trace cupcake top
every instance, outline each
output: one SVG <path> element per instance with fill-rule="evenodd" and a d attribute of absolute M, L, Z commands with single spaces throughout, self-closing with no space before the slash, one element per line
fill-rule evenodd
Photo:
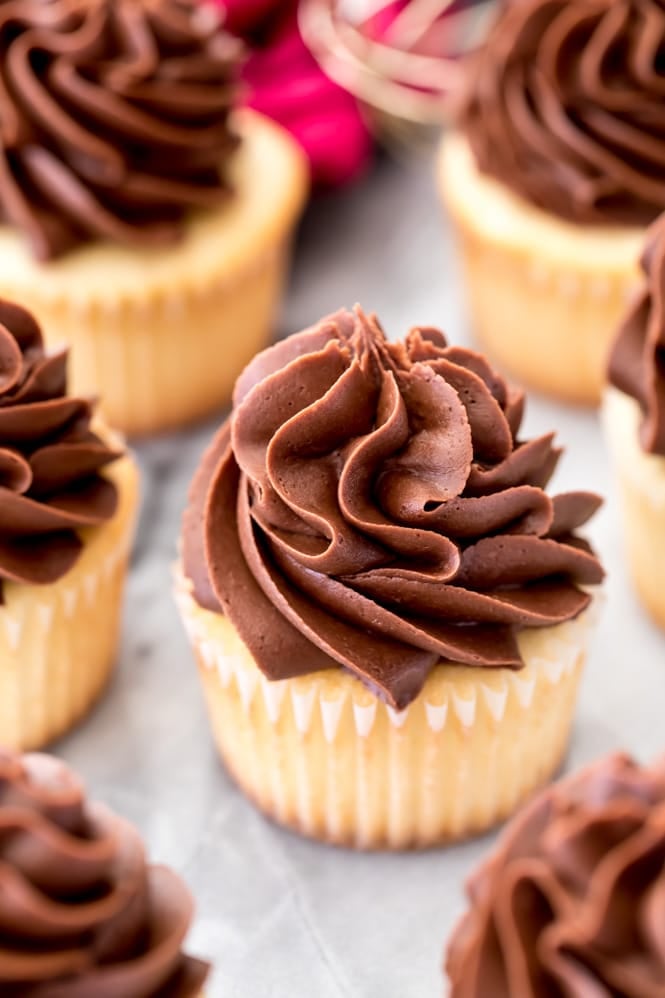
<path fill-rule="evenodd" d="M 183 536 L 184 569 L 200 606 L 227 615 L 268 679 L 281 679 L 332 667 L 345 667 L 390 704 L 401 709 L 417 696 L 431 668 L 440 661 L 476 666 L 522 666 L 516 631 L 553 624 L 576 617 L 591 601 L 583 586 L 599 584 L 603 573 L 594 553 L 575 531 L 598 507 L 598 497 L 582 492 L 550 497 L 544 489 L 560 457 L 551 434 L 525 442 L 519 438 L 524 396 L 509 388 L 478 353 L 448 345 L 439 330 L 416 327 L 402 342 L 388 343 L 375 317 L 341 311 L 255 357 L 237 381 L 232 414 L 208 449 L 192 485 Z"/>
<path fill-rule="evenodd" d="M 650 222 L 665 208 L 665 130 L 663 126 L 663 101 L 665 97 L 665 11 L 660 0 L 506 0 L 486 42 L 470 59 L 468 85 L 462 106 L 460 124 L 467 135 L 480 170 L 548 212 L 577 223 L 638 225 Z"/>
<path fill-rule="evenodd" d="M 0 219 L 24 233 L 36 258 L 48 261 L 87 241 L 101 239 L 139 247 L 173 243 L 181 234 L 184 215 L 191 208 L 217 206 L 229 193 L 224 167 L 237 141 L 229 125 L 239 52 L 238 43 L 220 31 L 214 7 L 194 0 L 17 0 L 0 4 L 0 87 L 2 91 L 2 128 L 0 132 Z"/>
<path fill-rule="evenodd" d="M 66 396 L 66 351 L 49 356 L 44 351 L 41 332 L 35 320 L 21 308 L 0 299 L 0 603 L 4 580 L 33 585 L 54 583 L 74 565 L 82 548 L 79 529 L 98 526 L 114 516 L 118 499 L 114 485 L 100 474 L 103 468 L 122 455 L 91 430 L 92 401 Z"/>
<path fill-rule="evenodd" d="M 642 410 L 641 445 L 646 452 L 665 456 L 665 214 L 650 229 L 642 262 L 645 279 L 644 285 L 620 330 L 610 357 L 609 376 L 611 383 L 637 400 Z"/>
<path fill-rule="evenodd" d="M 209 967 L 183 954 L 181 948 L 192 918 L 194 904 L 186 887 L 170 869 L 147 864 L 142 841 L 133 827 L 101 805 L 87 802 L 83 786 L 66 766 L 50 756 L 35 754 L 20 756 L 0 751 L 0 882 L 2 886 L 0 968 L 0 992 L 4 998 L 193 998 L 199 995 Z"/>
<path fill-rule="evenodd" d="M 617 996 L 624 998 L 656 998 L 665 992 L 665 760 L 643 769 L 625 755 L 613 755 L 545 791 L 510 824 L 492 855 L 471 879 L 468 889 L 470 908 L 453 935 L 447 959 L 452 998 L 485 998 L 489 995 L 525 998 L 559 998 Z"/>

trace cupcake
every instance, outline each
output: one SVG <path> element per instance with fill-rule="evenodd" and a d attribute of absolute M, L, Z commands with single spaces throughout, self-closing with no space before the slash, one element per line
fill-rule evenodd
<path fill-rule="evenodd" d="M 14 748 L 39 747 L 66 731 L 85 713 L 106 685 L 116 654 L 124 580 L 133 531 L 138 492 L 137 469 L 116 438 L 93 420 L 93 404 L 87 399 L 66 395 L 66 352 L 46 354 L 39 326 L 27 311 L 0 300 L 0 744 Z"/>
<path fill-rule="evenodd" d="M 443 143 L 439 165 L 440 186 L 461 243 L 472 322 L 489 355 L 524 384 L 569 401 L 595 403 L 601 395 L 611 337 L 638 276 L 638 261 L 645 228 L 665 207 L 665 132 L 663 128 L 663 76 L 659 61 L 665 49 L 665 23 L 660 0 L 525 0 L 503 4 L 484 46 L 471 57 L 456 128 Z"/>
<path fill-rule="evenodd" d="M 524 403 L 477 353 L 451 346 L 437 329 L 414 328 L 402 342 L 388 343 L 376 319 L 359 310 L 339 312 L 257 356 L 236 382 L 232 414 L 211 443 L 193 482 L 184 521 L 177 595 L 199 667 L 215 739 L 228 769 L 248 796 L 277 821 L 319 839 L 364 848 L 421 847 L 479 832 L 503 818 L 555 771 L 564 754 L 593 615 L 593 591 L 602 578 L 601 566 L 576 529 L 593 514 L 600 500 L 585 492 L 550 497 L 544 490 L 559 456 L 551 434 L 525 442 L 518 436 Z"/>
<path fill-rule="evenodd" d="M 180 878 L 167 867 L 148 864 L 140 835 L 130 824 L 100 804 L 89 802 L 80 781 L 64 764 L 47 755 L 31 754 L 20 756 L 0 750 L 0 824 L 2 835 L 2 946 L 0 950 L 0 992 L 4 998 L 190 998 L 200 998 L 209 965 L 183 954 L 182 946 L 194 913 L 191 896 Z"/>
<path fill-rule="evenodd" d="M 665 878 L 665 760 L 644 768 L 625 755 L 617 754 L 597 762 L 539 795 L 507 828 L 493 852 L 468 883 L 469 909 L 453 934 L 447 959 L 451 998 L 542 998 L 547 995 L 553 998 L 656 998 L 665 994 L 665 949 L 663 938 Z"/>
<path fill-rule="evenodd" d="M 17 0 L 0 13 L 0 77 L 3 93 L 3 127 L 0 139 L 0 293 L 29 307 L 43 324 L 50 344 L 66 342 L 72 346 L 72 391 L 100 394 L 110 424 L 132 434 L 177 427 L 202 417 L 228 401 L 236 375 L 268 338 L 284 279 L 291 235 L 307 193 L 307 169 L 298 145 L 279 127 L 252 111 L 233 113 L 240 44 L 222 32 L 215 7 L 192 0 Z"/>
<path fill-rule="evenodd" d="M 636 587 L 645 605 L 655 620 L 665 629 L 665 367 L 662 360 L 665 355 L 665 214 L 654 225 L 650 231 L 642 261 L 645 282 L 620 329 L 610 356 L 609 377 L 611 385 L 605 397 L 604 413 L 607 436 L 617 472 L 623 506 L 628 559 Z"/>

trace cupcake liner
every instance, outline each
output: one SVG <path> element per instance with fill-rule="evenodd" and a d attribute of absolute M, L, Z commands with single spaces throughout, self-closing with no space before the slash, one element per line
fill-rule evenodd
<path fill-rule="evenodd" d="M 235 379 L 251 357 L 268 343 L 288 268 L 291 236 L 307 195 L 306 165 L 296 144 L 279 128 L 253 112 L 244 112 L 237 121 L 244 140 L 235 162 L 234 195 L 219 209 L 191 216 L 180 245 L 141 251 L 103 243 L 86 245 L 61 259 L 42 265 L 31 260 L 16 233 L 0 227 L 0 295 L 22 302 L 40 320 L 49 347 L 70 344 L 70 392 L 97 395 L 108 422 L 127 433 L 140 434 L 172 429 L 203 418 L 229 401 Z"/>
<path fill-rule="evenodd" d="M 565 749 L 594 613 L 589 610 L 575 621 L 539 631 L 524 632 L 520 639 L 527 665 L 520 671 L 479 669 L 442 665 L 432 671 L 422 692 L 404 712 L 397 712 L 376 698 L 358 680 L 340 669 L 271 683 L 263 676 L 227 618 L 202 609 L 195 603 L 181 577 L 177 576 L 177 600 L 199 667 L 214 736 L 225 764 L 242 789 L 261 809 L 277 821 L 311 837 L 358 848 L 420 848 L 482 832 L 508 815 L 558 768 Z"/>
<path fill-rule="evenodd" d="M 629 568 L 637 591 L 645 607 L 659 626 L 665 629 L 665 457 L 646 453 L 641 448 L 639 440 L 640 410 L 636 400 L 611 387 L 606 392 L 603 409 L 603 420 L 619 484 L 623 515 L 623 527 Z"/>
<path fill-rule="evenodd" d="M 439 165 L 440 187 L 458 234 L 473 326 L 488 355 L 521 383 L 571 402 L 598 404 L 601 398 L 609 350 L 615 333 L 639 281 L 638 263 L 644 234 L 644 228 L 596 228 L 564 222 L 524 202 L 495 181 L 477 173 L 467 142 L 457 134 L 443 142 Z"/>
<path fill-rule="evenodd" d="M 101 309 L 92 301 L 87 309 L 78 304 L 72 309 L 67 302 L 48 303 L 32 298 L 29 305 L 42 322 L 48 340 L 53 348 L 65 337 L 71 349 L 71 391 L 76 394 L 99 393 L 102 412 L 111 424 L 134 436 L 175 428 L 201 419 L 229 401 L 237 374 L 268 341 L 288 266 L 289 248 L 286 244 L 261 252 L 245 271 L 234 275 L 234 281 L 221 277 L 205 289 L 181 287 L 163 298 L 118 301 L 113 309 Z"/>
<path fill-rule="evenodd" d="M 136 468 L 130 458 L 125 458 L 109 469 L 108 475 L 118 486 L 120 502 L 115 518 L 101 527 L 84 534 L 84 545 L 80 558 L 72 569 L 56 583 L 46 586 L 22 586 L 6 582 L 4 589 L 5 602 L 0 608 L 0 744 L 15 750 L 26 750 L 42 747 L 72 727 L 88 710 L 106 685 L 115 659 L 121 615 L 123 587 L 133 534 L 138 485 Z"/>

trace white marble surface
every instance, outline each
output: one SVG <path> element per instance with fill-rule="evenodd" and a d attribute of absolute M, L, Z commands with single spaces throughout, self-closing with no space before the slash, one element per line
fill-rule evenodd
<path fill-rule="evenodd" d="M 239 794 L 218 763 L 211 744 L 197 678 L 171 596 L 169 573 L 188 482 L 215 422 L 194 432 L 141 445 L 138 452 L 144 475 L 144 505 L 132 570 L 118 677 L 104 700 L 85 724 L 55 749 L 82 772 L 92 792 L 136 822 L 146 836 L 153 858 L 173 864 L 186 877 L 198 899 L 198 917 L 189 948 L 215 961 L 208 998 L 434 998 L 444 993 L 441 965 L 444 942 L 461 907 L 463 879 L 492 838 L 419 855 L 356 855 L 303 841 L 263 820 Z M 429 161 L 384 163 L 357 189 L 318 202 L 305 219 L 281 332 L 297 330 L 327 312 L 358 301 L 378 313 L 391 336 L 400 336 L 413 323 L 441 324 L 455 340 L 466 340 L 453 248 L 441 220 Z M 608 598 L 596 648 L 585 679 L 568 766 L 574 766 L 615 747 L 627 747 L 647 759 L 665 748 L 665 640 L 644 617 L 631 593 L 622 561 L 619 519 L 606 455 L 595 416 L 534 399 L 528 408 L 527 429 L 532 434 L 557 427 L 568 450 L 557 477 L 558 487 L 593 487 L 610 498 L 592 534 L 609 570 Z"/>

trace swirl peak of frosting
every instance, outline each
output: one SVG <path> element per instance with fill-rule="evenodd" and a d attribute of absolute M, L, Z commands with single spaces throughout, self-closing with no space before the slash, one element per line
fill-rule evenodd
<path fill-rule="evenodd" d="M 529 201 L 551 213 L 578 223 L 639 225 L 652 221 L 665 207 L 665 136 L 662 109 L 665 98 L 665 8 L 661 0 L 515 0 L 504 4 L 484 46 L 470 58 L 468 83 L 460 118 L 481 172 L 491 175 Z"/>
<path fill-rule="evenodd" d="M 471 879 L 468 888 L 470 907 L 454 932 L 447 957 L 452 998 L 541 998 L 546 995 L 555 998 L 657 998 L 665 993 L 665 759 L 643 769 L 626 755 L 617 754 L 602 760 L 545 791 L 509 825 L 492 854 Z"/>
<path fill-rule="evenodd" d="M 109 446 L 91 429 L 92 401 L 66 395 L 66 351 L 48 356 L 44 351 L 41 331 L 33 318 L 21 308 L 0 299 L 0 602 L 3 580 L 37 586 L 55 582 L 75 564 L 83 545 L 77 532 L 84 528 L 99 526 L 113 516 L 117 503 L 116 487 L 99 473 L 122 454 Z"/>
<path fill-rule="evenodd" d="M 544 490 L 560 456 L 550 435 L 524 442 L 518 438 L 524 401 L 476 352 L 448 345 L 439 330 L 416 327 L 402 342 L 388 343 L 376 319 L 359 310 L 339 312 L 258 355 L 237 381 L 232 414 L 211 445 L 194 480 L 184 523 L 184 570 L 202 607 L 227 614 L 267 678 L 279 679 L 341 665 L 394 706 L 402 708 L 417 696 L 431 667 L 442 661 L 478 666 L 521 667 L 516 630 L 550 625 L 578 616 L 591 600 L 583 587 L 601 582 L 602 570 L 591 549 L 575 533 L 600 504 L 595 496 L 583 492 L 550 497 Z"/>
<path fill-rule="evenodd" d="M 0 993 L 6 998 L 155 998 L 192 998 L 199 995 L 208 970 L 207 965 L 182 954 L 182 945 L 194 912 L 190 894 L 178 876 L 165 867 L 147 865 L 143 844 L 135 828 L 101 805 L 88 802 L 80 781 L 64 764 L 50 756 L 38 754 L 19 756 L 0 751 L 0 927 L 3 936 L 0 951 Z"/>
<path fill-rule="evenodd" d="M 184 215 L 192 208 L 218 206 L 230 193 L 224 167 L 237 142 L 228 122 L 234 99 L 239 46 L 230 36 L 222 33 L 213 7 L 193 0 L 1 0 L 0 15 L 0 218 L 26 235 L 34 255 L 43 260 L 54 258 L 89 240 L 105 240 L 138 247 L 169 244 L 181 237 Z"/>
<path fill-rule="evenodd" d="M 637 401 L 642 411 L 641 441 L 644 451 L 665 457 L 665 214 L 650 229 L 642 262 L 645 279 L 644 285 L 620 329 L 610 356 L 609 375 L 611 383 Z"/>

